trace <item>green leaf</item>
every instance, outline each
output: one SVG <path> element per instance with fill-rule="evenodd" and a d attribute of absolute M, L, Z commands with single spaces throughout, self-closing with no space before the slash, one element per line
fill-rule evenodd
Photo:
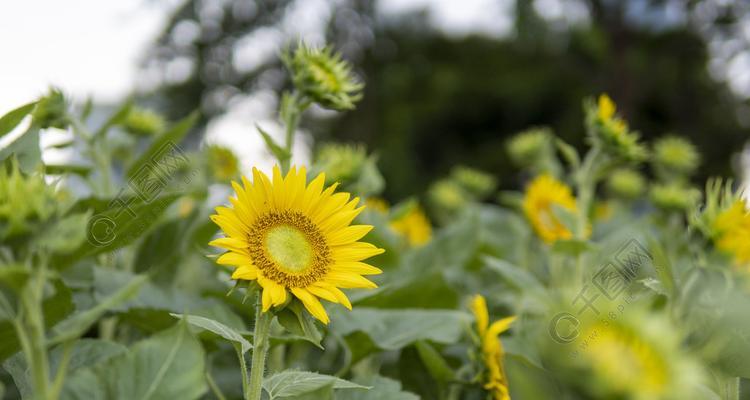
<path fill-rule="evenodd" d="M 261 135 L 267 147 L 276 158 L 280 160 L 286 160 L 290 158 L 291 154 L 287 150 L 283 148 L 275 142 L 273 138 L 258 125 L 256 123 L 256 128 Z"/>
<path fill-rule="evenodd" d="M 576 149 L 572 146 L 562 140 L 558 138 L 555 138 L 555 144 L 560 152 L 563 156 L 567 163 L 575 170 L 579 169 L 581 164 L 580 157 Z"/>
<path fill-rule="evenodd" d="M 431 345 L 425 341 L 417 341 L 415 344 L 416 349 L 422 361 L 432 377 L 432 378 L 441 383 L 447 383 L 455 378 L 455 374 L 452 368 L 448 364 L 441 354 Z"/>
<path fill-rule="evenodd" d="M 313 372 L 288 370 L 278 373 L 264 379 L 263 388 L 269 396 L 270 400 L 281 398 L 294 397 L 310 393 L 330 385 L 335 389 L 368 389 L 368 387 L 357 384 L 332 376 L 315 373 Z"/>
<path fill-rule="evenodd" d="M 112 251 L 130 244 L 147 232 L 150 227 L 158 221 L 160 217 L 166 210 L 179 196 L 178 194 L 169 194 L 154 199 L 148 203 L 137 197 L 124 197 L 101 203 L 94 201 L 90 204 L 99 207 L 106 207 L 103 212 L 99 212 L 90 218 L 86 227 L 87 240 L 74 251 L 54 259 L 52 264 L 58 268 L 63 268 L 80 259 L 98 254 Z"/>
<path fill-rule="evenodd" d="M 45 164 L 45 173 L 51 175 L 55 175 L 74 174 L 86 177 L 92 172 L 92 167 L 85 165 L 63 165 Z"/>
<path fill-rule="evenodd" d="M 70 215 L 58 221 L 49 229 L 44 230 L 40 235 L 33 239 L 35 247 L 47 250 L 54 253 L 65 253 L 73 251 L 79 247 L 86 239 L 86 225 L 91 213 L 79 213 Z"/>
<path fill-rule="evenodd" d="M 120 106 L 120 108 L 112 114 L 108 120 L 94 133 L 94 136 L 103 136 L 111 127 L 119 124 L 123 122 L 128 116 L 134 104 L 133 100 L 134 99 L 130 98 Z"/>
<path fill-rule="evenodd" d="M 31 102 L 17 108 L 7 113 L 0 118 L 0 137 L 4 136 L 13 130 L 25 117 L 31 113 L 36 105 L 37 102 Z"/>
<path fill-rule="evenodd" d="M 484 257 L 483 259 L 486 265 L 489 269 L 498 273 L 511 285 L 521 291 L 530 291 L 536 293 L 544 293 L 544 287 L 534 275 L 523 269 L 506 261 L 492 257 Z"/>
<path fill-rule="evenodd" d="M 24 172 L 29 173 L 34 171 L 41 162 L 41 152 L 39 142 L 39 129 L 32 125 L 32 127 L 4 148 L 0 149 L 0 161 L 6 160 L 14 154 L 19 163 L 19 168 Z"/>
<path fill-rule="evenodd" d="M 191 325 L 214 333 L 231 342 L 239 344 L 243 354 L 252 348 L 252 344 L 248 341 L 239 333 L 233 329 L 219 322 L 209 318 L 193 315 L 186 315 L 171 313 L 170 315 L 176 318 L 184 320 Z"/>
<path fill-rule="evenodd" d="M 654 238 L 648 238 L 648 245 L 653 257 L 653 266 L 658 277 L 665 290 L 666 295 L 671 296 L 675 291 L 675 282 L 672 265 L 663 248 L 659 242 Z"/>
<path fill-rule="evenodd" d="M 68 361 L 67 370 L 69 374 L 81 368 L 88 367 L 95 364 L 127 351 L 125 346 L 112 342 L 93 339 L 84 339 L 76 342 L 71 350 L 70 357 Z M 33 390 L 31 380 L 31 372 L 24 354 L 20 352 L 9 358 L 3 363 L 3 367 L 12 377 L 22 399 L 33 399 Z M 62 358 L 63 349 L 59 346 L 50 351 L 49 357 L 50 375 L 54 376 L 59 369 Z"/>
<path fill-rule="evenodd" d="M 285 308 L 277 314 L 277 319 L 279 323 L 293 334 L 296 335 L 313 344 L 318 348 L 323 349 L 321 343 L 322 335 L 315 324 L 314 320 L 304 309 L 299 301 L 294 300 Z"/>
<path fill-rule="evenodd" d="M 137 294 L 141 287 L 148 279 L 145 275 L 133 277 L 131 282 L 108 297 L 101 300 L 92 308 L 82 312 L 74 314 L 73 316 L 63 321 L 53 329 L 53 337 L 49 342 L 53 344 L 59 343 L 76 338 L 81 336 L 109 310 L 120 305 Z"/>
<path fill-rule="evenodd" d="M 401 387 L 401 383 L 395 380 L 376 375 L 355 380 L 358 383 L 372 387 L 367 391 L 345 391 L 337 394 L 336 399 L 339 400 L 420 400 L 419 396 L 409 392 L 403 391 Z"/>
<path fill-rule="evenodd" d="M 443 273 L 439 271 L 435 271 L 420 276 L 384 284 L 377 289 L 352 293 L 352 303 L 358 306 L 394 309 L 412 308 L 427 309 L 449 309 L 458 306 L 458 293 L 447 283 Z M 419 297 L 413 294 L 419 292 Z"/>
<path fill-rule="evenodd" d="M 62 400 L 78 399 L 83 400 L 164 400 L 173 399 L 190 400 L 200 398 L 207 389 L 204 377 L 205 373 L 205 355 L 199 342 L 191 336 L 184 321 L 169 329 L 137 343 L 128 351 L 90 367 L 77 370 L 67 378 L 61 397 Z"/>
<path fill-rule="evenodd" d="M 469 324 L 470 319 L 468 315 L 462 312 L 449 310 L 429 310 L 413 309 L 385 310 L 359 307 L 351 311 L 343 312 L 336 309 L 332 310 L 332 323 L 330 329 L 343 336 L 356 332 L 361 332 L 369 336 L 380 349 L 387 350 L 397 350 L 420 340 L 429 340 L 437 343 L 448 344 L 456 343 L 464 331 L 464 327 Z"/>
<path fill-rule="evenodd" d="M 155 162 L 154 159 L 166 146 L 177 145 L 185 136 L 198 120 L 199 116 L 199 112 L 193 112 L 187 117 L 178 122 L 167 131 L 162 134 L 155 139 L 144 153 L 129 166 L 126 174 L 127 178 L 131 179 L 139 172 L 141 168 L 149 163 Z"/>

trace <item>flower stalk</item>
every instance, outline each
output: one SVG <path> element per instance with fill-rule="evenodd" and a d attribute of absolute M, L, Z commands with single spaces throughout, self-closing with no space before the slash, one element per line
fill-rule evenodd
<path fill-rule="evenodd" d="M 269 337 L 270 327 L 273 316 L 270 312 L 263 312 L 261 299 L 259 293 L 256 308 L 256 319 L 254 331 L 252 360 L 251 365 L 249 385 L 246 395 L 246 400 L 261 400 L 263 374 L 264 376 L 266 355 L 269 347 Z M 242 375 L 247 376 L 246 370 Z"/>

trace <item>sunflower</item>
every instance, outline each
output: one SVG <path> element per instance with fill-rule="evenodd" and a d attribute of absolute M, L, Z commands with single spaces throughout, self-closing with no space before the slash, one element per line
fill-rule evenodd
<path fill-rule="evenodd" d="M 551 243 L 561 239 L 569 239 L 573 237 L 572 232 L 558 219 L 553 210 L 554 205 L 574 213 L 577 209 L 576 201 L 569 187 L 548 174 L 544 174 L 535 178 L 527 187 L 522 206 L 525 214 L 538 236 L 547 243 Z"/>
<path fill-rule="evenodd" d="M 420 246 L 429 242 L 432 236 L 432 227 L 429 220 L 424 211 L 418 204 L 414 204 L 404 215 L 397 218 L 391 222 L 390 227 L 395 231 L 405 237 L 409 244 L 413 246 Z"/>
<path fill-rule="evenodd" d="M 229 250 L 217 259 L 217 264 L 234 266 L 233 279 L 255 281 L 262 287 L 262 309 L 265 313 L 272 306 L 281 306 L 289 300 L 288 292 L 299 300 L 314 317 L 327 325 L 330 319 L 318 298 L 341 304 L 351 310 L 351 303 L 340 288 L 373 288 L 378 287 L 362 275 L 380 274 L 381 270 L 361 261 L 385 251 L 371 244 L 358 241 L 373 228 L 368 225 L 350 225 L 353 220 L 365 207 L 357 207 L 360 198 L 351 199 L 348 193 L 334 193 L 337 183 L 324 189 L 325 175 L 321 173 L 307 185 L 305 169 L 295 167 L 283 178 L 278 167 L 274 167 L 272 179 L 253 168 L 253 183 L 242 177 L 244 187 L 232 181 L 236 196 L 229 199 L 233 207 L 216 207 L 217 214 L 211 217 L 227 236 L 214 240 L 209 244 Z"/>
<path fill-rule="evenodd" d="M 747 210 L 747 206 L 744 199 L 736 199 L 729 207 L 719 213 L 713 223 L 713 228 L 716 233 L 715 238 L 715 243 L 718 248 L 723 251 L 734 256 L 735 263 L 739 265 L 746 265 L 750 264 L 750 214 Z"/>
<path fill-rule="evenodd" d="M 507 330 L 516 317 L 507 317 L 489 324 L 489 316 L 486 302 L 484 297 L 480 295 L 475 295 L 472 301 L 471 307 L 476 319 L 477 329 L 480 340 L 480 344 L 482 360 L 486 371 L 484 378 L 484 388 L 491 392 L 494 400 L 510 400 L 507 377 L 504 370 L 503 363 L 504 352 L 502 344 L 498 337 L 503 332 Z"/>

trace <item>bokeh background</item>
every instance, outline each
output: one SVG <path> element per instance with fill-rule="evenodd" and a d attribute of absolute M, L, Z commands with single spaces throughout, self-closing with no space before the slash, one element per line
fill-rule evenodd
<path fill-rule="evenodd" d="M 607 91 L 636 130 L 649 139 L 671 133 L 687 137 L 697 145 L 704 159 L 695 182 L 715 174 L 743 179 L 749 158 L 742 155 L 750 129 L 750 2 L 725 0 L 375 0 L 214 0 L 160 1 L 33 0 L 13 3 L 18 12 L 0 14 L 0 47 L 5 54 L 0 70 L 0 114 L 45 92 L 49 85 L 59 86 L 80 103 L 92 95 L 102 116 L 128 95 L 176 120 L 199 108 L 203 119 L 186 144 L 194 147 L 210 141 L 231 146 L 241 158 L 243 169 L 270 162 L 253 127 L 257 122 L 273 133 L 278 90 L 290 86 L 277 56 L 283 47 L 300 39 L 315 44 L 330 43 L 355 65 L 357 74 L 366 82 L 365 96 L 355 111 L 341 115 L 314 108 L 301 123 L 306 135 L 298 150 L 298 162 L 307 162 L 320 144 L 331 140 L 364 144 L 376 154 L 387 185 L 383 196 L 393 201 L 422 192 L 434 180 L 447 174 L 453 165 L 464 164 L 495 174 L 504 188 L 519 187 L 520 179 L 505 155 L 504 144 L 510 136 L 529 127 L 547 126 L 573 145 L 584 147 L 582 100 Z M 72 156 L 64 154 L 45 154 L 46 158 Z"/>

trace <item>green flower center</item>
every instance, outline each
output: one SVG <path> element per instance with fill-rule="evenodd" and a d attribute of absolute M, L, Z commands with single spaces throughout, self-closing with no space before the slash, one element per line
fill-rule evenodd
<path fill-rule="evenodd" d="M 264 277 L 273 281 L 285 287 L 305 287 L 323 278 L 328 271 L 329 266 L 332 262 L 330 249 L 322 232 L 308 217 L 301 213 L 292 211 L 271 212 L 258 218 L 248 233 L 248 250 L 254 265 L 260 269 Z"/>
<path fill-rule="evenodd" d="M 302 272 L 307 269 L 313 257 L 313 249 L 304 234 L 299 230 L 289 225 L 279 225 L 267 231 L 266 236 L 266 244 L 268 253 L 270 257 L 276 264 L 289 272 L 294 273 Z"/>

